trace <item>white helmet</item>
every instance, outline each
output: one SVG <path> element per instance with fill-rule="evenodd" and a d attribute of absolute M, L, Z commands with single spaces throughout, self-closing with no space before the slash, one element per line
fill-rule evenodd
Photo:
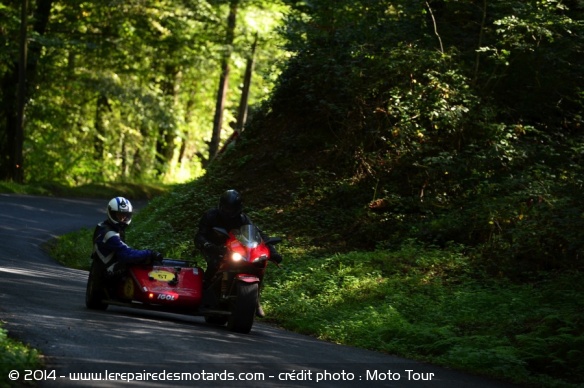
<path fill-rule="evenodd" d="M 132 212 L 133 208 L 129 200 L 123 197 L 117 197 L 110 200 L 108 204 L 107 210 L 107 214 L 109 219 L 112 223 L 117 224 L 121 223 L 126 225 L 130 224 L 132 217 Z"/>

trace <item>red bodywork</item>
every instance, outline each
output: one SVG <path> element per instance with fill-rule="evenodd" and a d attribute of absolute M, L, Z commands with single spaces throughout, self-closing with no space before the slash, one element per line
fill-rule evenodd
<path fill-rule="evenodd" d="M 198 267 L 175 267 L 170 265 L 144 266 L 137 265 L 130 268 L 129 275 L 120 285 L 118 294 L 122 299 L 135 301 L 150 305 L 157 305 L 179 310 L 189 309 L 194 313 L 198 308 L 202 302 L 203 278 L 203 270 Z"/>
<path fill-rule="evenodd" d="M 238 268 L 240 272 L 236 276 L 237 279 L 248 283 L 259 282 L 263 276 L 267 262 L 266 260 L 261 264 L 253 264 L 254 261 L 262 257 L 269 257 L 269 251 L 267 247 L 264 243 L 257 245 L 245 245 L 240 242 L 234 234 L 233 232 L 229 232 L 229 237 L 226 243 L 227 252 L 228 252 L 227 256 L 232 258 L 234 254 L 239 254 L 243 259 L 239 262 L 234 262 L 230 260 L 225 260 L 222 264 L 220 270 L 226 270 Z M 246 273 L 245 267 L 249 267 L 249 273 Z"/>
<path fill-rule="evenodd" d="M 108 279 L 104 263 L 97 259 L 93 260 L 87 283 L 85 303 L 88 309 L 105 310 L 110 305 L 150 309 L 176 313 L 205 316 L 206 322 L 217 325 L 226 325 L 230 330 L 241 333 L 247 333 L 251 330 L 258 305 L 259 285 L 264 274 L 271 253 L 266 244 L 275 244 L 282 240 L 277 238 L 268 238 L 264 241 L 261 232 L 254 225 L 243 225 L 237 230 L 229 231 L 219 228 L 213 229 L 226 237 L 226 248 L 219 267 L 215 274 L 209 280 L 203 295 L 204 272 L 199 266 L 192 267 L 190 262 L 180 260 L 166 259 L 156 265 L 137 264 L 128 266 L 127 272 Z"/>

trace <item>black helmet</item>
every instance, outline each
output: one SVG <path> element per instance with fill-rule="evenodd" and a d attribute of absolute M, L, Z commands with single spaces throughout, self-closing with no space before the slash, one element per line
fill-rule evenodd
<path fill-rule="evenodd" d="M 235 190 L 227 190 L 221 195 L 219 203 L 219 209 L 222 216 L 226 218 L 235 218 L 241 214 L 242 210 L 242 199 L 240 194 Z"/>

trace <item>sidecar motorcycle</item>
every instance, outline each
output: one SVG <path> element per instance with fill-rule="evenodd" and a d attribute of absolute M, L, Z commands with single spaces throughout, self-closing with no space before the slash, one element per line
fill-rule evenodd
<path fill-rule="evenodd" d="M 243 225 L 239 230 L 228 231 L 215 227 L 216 232 L 225 235 L 227 239 L 224 256 L 217 272 L 205 288 L 203 286 L 204 270 L 188 261 L 165 259 L 159 263 L 130 265 L 123 275 L 113 278 L 106 272 L 106 265 L 99 259 L 94 259 L 89 273 L 86 290 L 86 307 L 95 310 L 105 310 L 110 305 L 145 309 L 199 316 L 204 316 L 207 323 L 218 325 L 227 325 L 230 330 L 241 333 L 249 333 L 253 325 L 259 296 L 259 285 L 271 256 L 267 244 L 276 244 L 282 240 L 278 238 L 270 238 L 263 242 L 257 227 L 250 225 Z"/>

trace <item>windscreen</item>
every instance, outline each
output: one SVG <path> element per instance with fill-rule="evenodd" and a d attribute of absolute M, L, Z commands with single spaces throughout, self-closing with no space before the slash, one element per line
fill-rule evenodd
<path fill-rule="evenodd" d="M 258 228 L 253 225 L 242 225 L 239 230 L 234 230 L 233 232 L 237 240 L 244 246 L 250 248 L 254 248 L 258 246 L 261 241 L 261 236 L 259 232 Z"/>

